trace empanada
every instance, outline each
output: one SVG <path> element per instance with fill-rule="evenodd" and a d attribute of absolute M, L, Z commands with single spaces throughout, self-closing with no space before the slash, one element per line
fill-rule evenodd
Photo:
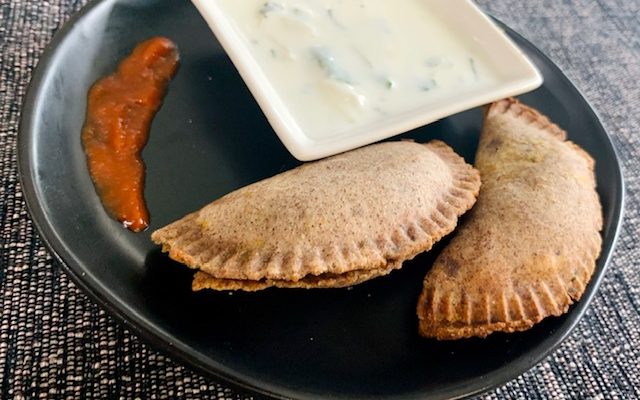
<path fill-rule="evenodd" d="M 483 184 L 477 202 L 452 240 L 439 256 L 425 278 L 417 309 L 420 334 L 441 339 L 454 339 L 475 336 L 484 337 L 495 331 L 513 332 L 527 329 L 547 316 L 557 316 L 566 312 L 570 304 L 580 299 L 591 276 L 601 248 L 602 209 L 595 189 L 594 162 L 590 156 L 576 145 L 566 140 L 565 132 L 538 112 L 510 98 L 493 104 L 487 110 L 476 158 L 476 167 L 480 172 Z"/>
<path fill-rule="evenodd" d="M 302 166 L 232 192 L 182 219 L 154 232 L 151 237 L 174 259 L 200 271 L 194 279 L 193 288 L 258 290 L 271 286 L 312 288 L 348 286 L 388 273 L 416 255 L 431 248 L 434 243 L 454 229 L 458 218 L 474 204 L 480 185 L 479 174 L 443 142 L 435 141 L 425 144 L 403 141 L 372 145 Z"/>

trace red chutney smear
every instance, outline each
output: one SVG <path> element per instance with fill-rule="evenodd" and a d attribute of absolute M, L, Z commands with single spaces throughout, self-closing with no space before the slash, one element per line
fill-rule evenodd
<path fill-rule="evenodd" d="M 120 63 L 116 72 L 96 82 L 89 91 L 86 119 L 82 132 L 82 140 L 90 174 L 103 204 L 108 213 L 131 231 L 139 232 L 147 228 L 149 223 L 149 214 L 143 197 L 145 173 L 145 166 L 141 157 L 141 153 L 148 139 L 150 125 L 154 116 L 161 105 L 168 84 L 178 68 L 179 56 L 176 45 L 166 38 L 156 37 L 140 43 L 127 58 Z"/>

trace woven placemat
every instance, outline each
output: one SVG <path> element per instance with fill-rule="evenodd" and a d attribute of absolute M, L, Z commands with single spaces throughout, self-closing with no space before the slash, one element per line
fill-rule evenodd
<path fill-rule="evenodd" d="M 237 399 L 245 397 L 180 365 L 151 349 L 122 326 L 117 324 L 81 292 L 57 266 L 40 241 L 26 210 L 17 176 L 16 141 L 20 108 L 31 74 L 42 52 L 54 33 L 87 0 L 0 0 L 0 233 L 0 399 L 105 399 L 195 399 L 212 398 Z M 640 225 L 640 86 L 640 0 L 566 0 L 562 1 L 480 0 L 482 6 L 529 39 L 558 64 L 583 92 L 599 113 L 605 126 L 612 135 L 624 164 L 627 188 L 627 203 L 625 221 L 612 264 L 590 309 L 570 338 L 555 352 L 529 372 L 480 398 L 487 399 L 640 399 L 640 293 L 638 232 Z"/>

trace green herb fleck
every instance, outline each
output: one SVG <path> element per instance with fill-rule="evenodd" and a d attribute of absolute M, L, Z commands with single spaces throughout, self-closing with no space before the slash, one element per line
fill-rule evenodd
<path fill-rule="evenodd" d="M 284 11 L 284 6 L 281 4 L 276 2 L 270 1 L 265 2 L 259 11 L 260 13 L 263 17 L 267 17 L 269 13 L 279 11 Z"/>
<path fill-rule="evenodd" d="M 425 81 L 419 86 L 421 91 L 429 91 L 436 88 L 437 86 L 437 82 L 433 79 L 429 79 Z"/>
<path fill-rule="evenodd" d="M 347 71 L 340 67 L 330 49 L 323 46 L 311 47 L 311 53 L 318 64 L 326 73 L 329 77 L 338 81 L 350 84 L 353 83 Z"/>
<path fill-rule="evenodd" d="M 469 59 L 469 63 L 474 76 L 476 79 L 477 80 L 479 78 L 478 73 L 476 67 L 474 58 L 470 57 Z"/>

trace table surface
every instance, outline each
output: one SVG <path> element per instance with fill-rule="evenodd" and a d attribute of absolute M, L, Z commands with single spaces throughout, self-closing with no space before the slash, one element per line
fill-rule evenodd
<path fill-rule="evenodd" d="M 245 396 L 177 364 L 148 346 L 115 321 L 82 293 L 56 265 L 38 237 L 26 209 L 17 175 L 16 140 L 21 103 L 34 67 L 53 34 L 87 0 L 0 0 L 0 392 L 1 399 L 60 398 L 133 398 L 239 399 Z M 640 219 L 640 0 L 566 0 L 562 1 L 478 0 L 480 5 L 530 40 L 560 66 L 593 105 L 613 139 L 622 159 L 627 188 L 625 220 L 612 263 L 594 302 L 577 328 L 561 347 L 527 373 L 479 398 L 486 399 L 640 399 L 640 251 L 637 239 Z"/>

